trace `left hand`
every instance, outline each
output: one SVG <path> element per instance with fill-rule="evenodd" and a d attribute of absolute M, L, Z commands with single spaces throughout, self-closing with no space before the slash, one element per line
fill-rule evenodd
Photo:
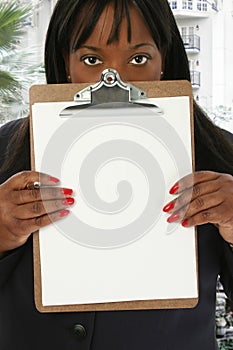
<path fill-rule="evenodd" d="M 233 177 L 229 174 L 225 174 L 209 171 L 199 171 L 188 175 L 179 180 L 170 190 L 170 194 L 174 195 L 178 195 L 178 197 L 164 207 L 163 211 L 171 214 L 166 221 L 173 222 L 180 221 L 183 227 L 187 227 L 209 223 L 215 224 L 218 228 L 220 233 L 225 240 L 230 243 L 233 243 Z"/>

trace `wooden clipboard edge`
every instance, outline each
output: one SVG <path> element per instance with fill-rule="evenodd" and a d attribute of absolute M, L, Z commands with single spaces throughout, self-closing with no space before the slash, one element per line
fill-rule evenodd
<path fill-rule="evenodd" d="M 63 102 L 68 101 L 73 101 L 73 96 L 79 91 L 92 84 L 90 83 L 83 83 L 75 84 L 48 84 L 32 85 L 29 90 L 30 100 L 30 106 L 34 103 L 41 102 L 58 102 L 58 94 L 59 96 L 59 101 Z M 147 97 L 161 97 L 184 96 L 189 96 L 192 100 L 192 87 L 190 82 L 186 80 L 174 80 L 170 81 L 143 81 L 130 82 L 134 85 L 142 89 L 147 92 Z"/>
<path fill-rule="evenodd" d="M 155 300 L 133 301 L 109 303 L 91 304 L 72 305 L 56 306 L 43 306 L 41 302 L 38 299 L 36 305 L 38 311 L 42 313 L 69 312 L 78 312 L 113 311 L 119 311 L 136 310 L 169 309 L 193 308 L 197 306 L 198 298 L 187 298 L 185 299 L 177 299 Z"/>
<path fill-rule="evenodd" d="M 42 303 L 41 265 L 40 259 L 39 236 L 39 232 L 35 232 L 33 238 L 33 252 L 34 274 L 34 288 L 35 304 L 38 311 L 43 313 L 50 312 L 75 312 L 99 311 L 122 310 L 164 309 L 185 308 L 192 308 L 196 306 L 199 299 L 195 298 L 170 299 L 162 300 L 163 299 L 140 301 L 133 301 L 110 303 L 85 304 L 50 306 L 44 306 Z M 39 85 L 33 85 L 30 89 L 30 122 L 31 164 L 32 170 L 35 170 L 33 139 L 32 108 L 32 104 L 40 102 L 66 102 L 73 101 L 74 94 L 86 87 L 90 83 L 84 83 L 80 84 L 61 84 Z M 193 104 L 192 87 L 190 82 L 185 80 L 167 81 L 145 82 L 133 82 L 131 83 L 147 92 L 147 98 L 159 97 L 189 96 L 190 100 L 190 121 L 191 131 L 192 153 L 192 164 L 193 172 L 195 169 L 194 139 L 194 119 Z M 197 229 L 195 229 L 196 257 L 196 266 L 198 269 L 197 238 Z M 198 277 L 198 270 L 197 273 L 197 284 L 199 284 Z"/>

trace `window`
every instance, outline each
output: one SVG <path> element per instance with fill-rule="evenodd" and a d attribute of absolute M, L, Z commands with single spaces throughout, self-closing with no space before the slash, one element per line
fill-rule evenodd
<path fill-rule="evenodd" d="M 189 29 L 189 35 L 194 35 L 194 27 L 192 26 L 187 28 Z"/>
<path fill-rule="evenodd" d="M 207 0 L 197 0 L 197 10 L 199 11 L 206 12 L 207 10 Z"/>
<path fill-rule="evenodd" d="M 181 27 L 181 34 L 182 36 L 187 35 L 194 35 L 195 31 L 195 30 L 194 26 L 188 26 L 190 27 L 184 26 L 186 27 Z"/>
<path fill-rule="evenodd" d="M 177 9 L 177 1 L 169 1 L 170 6 L 172 10 Z"/>
<path fill-rule="evenodd" d="M 188 35 L 187 31 L 188 27 L 181 27 L 181 34 L 183 38 L 185 36 Z"/>
<path fill-rule="evenodd" d="M 193 26 L 189 26 L 191 27 L 181 27 L 180 32 L 181 32 L 181 36 L 186 50 L 195 50 L 195 52 L 200 51 L 200 38 L 199 36 L 195 34 L 195 27 Z"/>
<path fill-rule="evenodd" d="M 187 2 L 188 1 L 184 0 L 182 2 L 182 9 L 187 9 Z"/>
<path fill-rule="evenodd" d="M 193 8 L 193 0 L 183 0 L 182 3 L 182 9 L 183 9 L 186 10 L 184 9 L 192 10 Z"/>
<path fill-rule="evenodd" d="M 193 1 L 192 0 L 188 0 L 188 9 L 191 10 L 193 9 Z"/>

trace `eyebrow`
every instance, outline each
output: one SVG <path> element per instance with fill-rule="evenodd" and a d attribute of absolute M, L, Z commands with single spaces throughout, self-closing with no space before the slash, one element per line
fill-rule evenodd
<path fill-rule="evenodd" d="M 145 43 L 147 42 L 143 43 L 136 44 L 133 46 L 131 47 L 134 49 L 141 48 L 139 47 L 146 46 L 150 46 L 155 47 L 156 46 L 155 42 L 154 44 L 150 43 Z"/>
<path fill-rule="evenodd" d="M 146 43 L 139 43 L 132 46 L 131 45 L 131 49 L 136 49 L 140 48 L 144 46 L 148 46 L 155 47 L 156 45 L 157 44 L 148 43 L 144 42 Z M 83 45 L 78 48 L 79 49 L 84 48 L 98 52 L 99 51 L 101 51 L 101 48 L 95 47 L 96 46 L 87 45 Z"/>

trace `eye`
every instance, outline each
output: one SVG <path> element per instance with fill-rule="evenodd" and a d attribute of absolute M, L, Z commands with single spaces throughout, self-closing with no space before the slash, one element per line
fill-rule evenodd
<path fill-rule="evenodd" d="M 148 60 L 150 58 L 144 55 L 136 55 L 138 56 L 134 56 L 130 61 L 131 64 L 138 65 L 144 65 Z"/>
<path fill-rule="evenodd" d="M 90 56 L 82 58 L 82 61 L 87 65 L 92 66 L 100 64 L 102 64 L 102 61 L 95 56 Z"/>

